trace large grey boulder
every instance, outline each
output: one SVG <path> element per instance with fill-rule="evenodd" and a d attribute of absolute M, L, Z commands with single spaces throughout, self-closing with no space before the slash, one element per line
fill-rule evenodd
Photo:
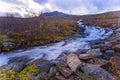
<path fill-rule="evenodd" d="M 95 78 L 95 80 L 116 80 L 110 73 L 99 67 L 95 65 L 89 64 L 85 64 L 85 62 L 82 66 L 81 64 L 81 69 L 85 74 L 94 76 Z"/>

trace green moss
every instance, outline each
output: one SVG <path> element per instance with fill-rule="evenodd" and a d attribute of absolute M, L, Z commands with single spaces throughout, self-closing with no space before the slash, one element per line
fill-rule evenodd
<path fill-rule="evenodd" d="M 1 45 L 3 41 L 0 37 L 0 43 Z"/>
<path fill-rule="evenodd" d="M 35 64 L 31 64 L 31 65 L 27 67 L 20 72 L 17 72 L 13 70 L 8 70 L 7 72 L 3 73 L 1 72 L 5 69 L 0 69 L 0 80 L 14 80 L 18 79 L 23 80 L 29 80 L 30 79 L 35 80 L 35 77 L 31 75 L 35 73 L 40 73 L 40 70 L 35 68 L 34 69 Z"/>

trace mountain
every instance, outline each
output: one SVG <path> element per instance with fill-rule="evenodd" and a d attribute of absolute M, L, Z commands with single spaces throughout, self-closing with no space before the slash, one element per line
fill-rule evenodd
<path fill-rule="evenodd" d="M 44 16 L 54 17 L 58 17 L 67 16 L 71 16 L 69 15 L 61 12 L 55 11 L 53 12 L 51 12 L 43 13 Z"/>

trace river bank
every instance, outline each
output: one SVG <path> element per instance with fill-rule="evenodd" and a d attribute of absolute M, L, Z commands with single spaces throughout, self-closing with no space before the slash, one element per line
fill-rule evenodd
<path fill-rule="evenodd" d="M 31 80 L 29 79 L 38 80 L 119 80 L 119 75 L 120 65 L 118 64 L 120 59 L 119 55 L 120 45 L 119 47 L 120 42 L 119 37 L 120 37 L 119 32 L 120 34 L 120 29 L 116 29 L 114 30 L 112 35 L 111 36 L 107 35 L 110 38 L 105 39 L 103 39 L 104 37 L 106 38 L 106 34 L 110 32 L 107 30 L 103 33 L 102 33 L 104 29 L 98 28 L 97 28 L 96 27 L 94 31 L 94 27 L 92 29 L 87 27 L 88 28 L 85 28 L 89 30 L 85 31 L 89 33 L 89 36 L 86 38 L 75 39 L 66 41 L 66 43 L 62 42 L 59 43 L 47 48 L 47 46 L 39 47 L 28 51 L 22 52 L 25 54 L 26 52 L 26 55 L 23 55 L 19 53 L 15 53 L 19 56 L 10 56 L 13 58 L 9 58 L 8 64 L 5 65 L 1 67 L 1 73 L 0 75 L 3 80 L 9 79 L 14 80 L 18 79 L 19 80 Z M 92 39 L 93 41 L 91 47 L 86 43 L 83 42 L 85 39 L 88 43 Z M 99 32 L 100 33 L 99 36 L 96 36 L 95 34 Z M 64 53 L 64 49 L 66 51 L 65 54 L 59 54 L 59 52 L 62 53 Z M 35 55 L 31 55 L 31 58 L 29 55 L 32 53 L 37 54 Z M 83 45 L 83 50 L 79 50 L 80 47 L 81 49 Z M 98 41 L 94 41 L 97 37 Z M 80 45 L 77 43 L 83 43 L 82 45 L 80 44 Z M 45 53 L 46 50 L 46 54 L 41 54 L 44 52 Z M 63 52 L 59 51 L 62 50 L 63 50 Z M 89 32 L 90 30 L 91 32 L 91 33 Z M 83 40 L 83 41 L 80 40 L 84 39 Z M 96 30 L 97 29 L 98 29 L 98 31 Z M 86 47 L 84 46 L 87 45 Z M 64 48 L 59 48 L 62 47 Z M 4 57 L 6 56 L 1 56 Z"/>

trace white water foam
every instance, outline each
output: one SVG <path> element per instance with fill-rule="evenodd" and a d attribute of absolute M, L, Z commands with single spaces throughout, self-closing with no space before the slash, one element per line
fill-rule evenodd
<path fill-rule="evenodd" d="M 28 57 L 35 59 L 33 60 L 40 58 L 44 58 L 49 60 L 53 60 L 57 58 L 60 55 L 65 52 L 76 52 L 77 50 L 90 49 L 90 47 L 89 42 L 92 41 L 97 40 L 104 39 L 111 35 L 113 31 L 111 30 L 113 29 L 105 29 L 98 26 L 84 26 L 85 30 L 84 33 L 89 35 L 87 35 L 87 36 L 83 38 L 79 37 L 73 38 L 74 39 L 70 39 L 63 41 L 59 42 L 49 46 L 42 46 L 34 48 L 29 50 L 18 52 L 10 52 L 6 54 L 2 55 L 4 54 L 0 54 L 0 66 L 7 64 L 7 63 L 11 57 L 17 57 L 25 55 L 30 56 Z M 80 27 L 83 27 L 83 25 L 79 22 L 78 22 Z"/>

